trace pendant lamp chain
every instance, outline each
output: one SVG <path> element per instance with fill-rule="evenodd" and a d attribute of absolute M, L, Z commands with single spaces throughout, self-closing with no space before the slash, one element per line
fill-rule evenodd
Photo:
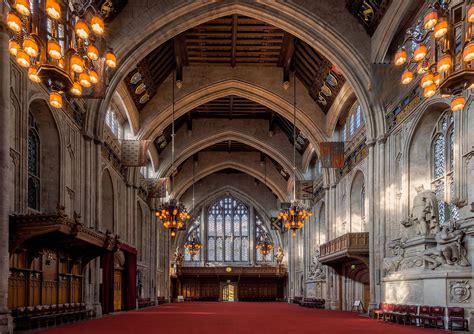
<path fill-rule="evenodd" d="M 172 159 L 171 171 L 172 173 L 171 190 L 171 194 L 173 194 L 174 189 L 175 167 L 174 165 L 175 161 L 175 73 L 173 70 L 171 82 L 172 88 L 172 132 L 171 136 L 172 144 L 172 153 L 171 151 Z"/>
<path fill-rule="evenodd" d="M 293 90 L 294 94 L 294 99 L 293 104 L 294 108 L 293 119 L 293 202 L 297 201 L 296 200 L 296 142 L 297 138 L 296 131 L 296 64 L 295 65 Z M 296 62 L 296 58 L 295 61 Z"/>

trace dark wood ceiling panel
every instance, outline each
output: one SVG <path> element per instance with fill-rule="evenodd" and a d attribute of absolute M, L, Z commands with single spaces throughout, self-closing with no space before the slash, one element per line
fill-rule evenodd
<path fill-rule="evenodd" d="M 283 76 L 282 83 L 289 80 L 290 72 L 295 71 L 297 76 L 304 84 L 311 96 L 324 112 L 328 111 L 345 81 L 343 77 L 328 60 L 307 44 L 297 39 L 289 33 L 265 23 L 251 18 L 237 15 L 224 17 L 202 24 L 183 33 L 154 50 L 142 60 L 134 70 L 130 72 L 125 81 L 139 111 L 156 94 L 160 86 L 172 71 L 176 70 L 176 80 L 186 82 L 182 75 L 182 67 L 187 66 L 205 65 L 240 66 L 272 66 L 282 68 Z M 266 117 L 265 108 L 249 101 L 245 104 L 242 99 L 235 97 L 221 99 L 195 109 L 205 117 L 228 117 L 233 118 L 248 117 L 246 112 L 253 108 L 253 117 L 259 118 Z M 222 103 L 227 106 L 224 108 L 218 103 Z M 232 103 L 232 99 L 236 99 L 236 103 Z M 134 80 L 138 74 L 139 80 Z"/>

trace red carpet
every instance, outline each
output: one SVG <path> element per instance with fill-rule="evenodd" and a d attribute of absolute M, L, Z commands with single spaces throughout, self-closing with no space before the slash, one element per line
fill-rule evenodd
<path fill-rule="evenodd" d="M 126 312 L 99 319 L 77 323 L 43 331 L 41 333 L 93 334 L 106 333 L 112 333 L 116 334 L 129 333 L 146 334 L 151 333 L 182 334 L 231 334 L 235 333 L 278 334 L 326 333 L 331 334 L 347 333 L 360 334 L 385 334 L 402 333 L 406 334 L 425 333 L 444 333 L 440 330 L 428 329 L 386 323 L 366 318 L 353 313 L 303 308 L 296 305 L 290 305 L 286 303 L 246 303 L 242 302 L 230 303 L 204 302 L 171 304 L 130 312 Z"/>

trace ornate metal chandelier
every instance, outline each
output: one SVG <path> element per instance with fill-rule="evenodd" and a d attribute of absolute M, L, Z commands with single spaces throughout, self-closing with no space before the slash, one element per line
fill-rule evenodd
<path fill-rule="evenodd" d="M 70 94 L 76 96 L 92 96 L 94 88 L 105 75 L 105 65 L 110 68 L 115 68 L 117 64 L 117 59 L 114 53 L 107 49 L 103 36 L 105 27 L 103 19 L 90 4 L 79 9 L 72 9 L 72 6 L 66 6 L 55 0 L 34 1 L 32 7 L 29 0 L 15 0 L 14 6 L 7 16 L 7 25 L 11 32 L 11 38 L 9 44 L 9 51 L 19 65 L 28 70 L 28 78 L 35 83 L 43 83 L 50 90 L 50 105 L 55 108 L 61 108 L 63 104 L 63 94 Z"/>
<path fill-rule="evenodd" d="M 305 222 L 312 216 L 311 212 L 304 207 L 294 202 L 290 205 L 290 208 L 282 210 L 279 215 L 278 218 L 282 220 L 283 226 L 286 230 L 291 230 L 293 236 L 296 236 L 296 232 L 304 227 Z"/>
<path fill-rule="evenodd" d="M 274 247 L 274 246 L 269 237 L 265 232 L 264 234 L 260 236 L 259 240 L 258 240 L 256 245 L 256 249 L 260 250 L 261 254 L 265 256 L 269 254 L 272 250 Z"/>
<path fill-rule="evenodd" d="M 465 102 L 463 91 L 473 88 L 474 80 L 474 43 L 473 39 L 474 5 L 471 0 L 463 1 L 459 6 L 450 6 L 451 0 L 436 0 L 431 3 L 428 11 L 423 18 L 419 20 L 416 26 L 408 31 L 402 46 L 396 53 L 394 62 L 398 66 L 406 66 L 401 78 L 401 83 L 406 85 L 413 81 L 416 75 L 421 76 L 420 84 L 424 97 L 431 97 L 438 91 L 442 96 L 447 97 L 453 96 L 451 103 L 451 111 L 459 111 L 463 109 Z"/>
<path fill-rule="evenodd" d="M 203 246 L 197 234 L 198 233 L 193 233 L 189 239 L 186 242 L 184 246 L 188 251 L 191 256 L 192 259 L 194 259 L 195 255 L 201 250 Z"/>
<path fill-rule="evenodd" d="M 190 218 L 189 214 L 181 203 L 179 203 L 174 200 L 171 200 L 167 203 L 163 204 L 160 208 L 156 213 L 156 215 L 161 221 L 164 227 L 170 230 L 170 236 L 175 237 L 178 230 L 184 230 L 187 222 Z"/>
<path fill-rule="evenodd" d="M 175 237 L 178 230 L 185 230 L 187 221 L 191 218 L 183 204 L 172 198 L 168 202 L 162 205 L 156 213 L 156 215 L 161 221 L 164 227 L 170 230 L 171 237 Z M 172 162 L 171 167 L 172 171 L 171 176 L 171 186 L 170 193 L 172 194 L 174 189 L 175 153 L 175 73 L 173 72 L 171 81 L 172 87 L 172 132 L 171 136 L 172 140 Z"/>
<path fill-rule="evenodd" d="M 304 227 L 306 220 L 308 220 L 311 215 L 311 212 L 305 208 L 303 204 L 297 202 L 296 199 L 296 143 L 297 139 L 296 128 L 296 72 L 295 70 L 294 79 L 294 96 L 293 131 L 293 199 L 291 204 L 289 208 L 283 209 L 280 213 L 278 217 L 282 222 L 284 227 L 287 231 L 291 230 L 293 236 L 296 236 L 296 232 Z"/>

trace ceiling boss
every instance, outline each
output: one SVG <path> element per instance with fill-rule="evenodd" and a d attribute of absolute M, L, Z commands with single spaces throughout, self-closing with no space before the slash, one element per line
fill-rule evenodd
<path fill-rule="evenodd" d="M 7 25 L 11 32 L 9 47 L 10 54 L 15 58 L 17 64 L 28 70 L 28 76 L 31 81 L 44 84 L 50 92 L 50 105 L 55 108 L 61 108 L 63 104 L 63 95 L 91 97 L 98 85 L 105 75 L 105 66 L 109 68 L 115 68 L 117 64 L 117 59 L 114 53 L 107 48 L 104 37 L 105 27 L 103 18 L 98 14 L 92 5 L 86 4 L 79 10 L 71 4 L 66 5 L 55 0 L 47 0 L 43 2 L 30 2 L 26 0 L 16 0 L 7 16 Z"/>
<path fill-rule="evenodd" d="M 406 66 L 401 78 L 402 84 L 410 84 L 416 75 L 421 76 L 420 85 L 423 90 L 423 95 L 428 98 L 439 92 L 442 96 L 449 97 L 453 96 L 451 103 L 452 112 L 464 109 L 465 99 L 462 93 L 466 90 L 471 89 L 474 82 L 474 71 L 473 67 L 474 55 L 473 27 L 474 19 L 474 6 L 470 0 L 455 6 L 450 6 L 451 0 L 436 0 L 431 3 L 425 16 L 419 20 L 415 27 L 408 30 L 402 46 L 396 53 L 394 61 L 396 66 Z"/>

